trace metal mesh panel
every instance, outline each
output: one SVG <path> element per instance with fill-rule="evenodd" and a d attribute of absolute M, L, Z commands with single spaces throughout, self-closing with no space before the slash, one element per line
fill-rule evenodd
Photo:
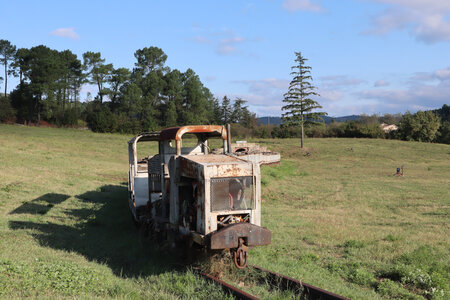
<path fill-rule="evenodd" d="M 152 192 L 161 192 L 161 159 L 159 154 L 156 154 L 148 160 L 149 185 L 149 191 Z"/>
<path fill-rule="evenodd" d="M 253 177 L 249 176 L 244 177 L 220 178 L 211 178 L 211 211 L 238 210 L 254 209 L 253 192 Z"/>

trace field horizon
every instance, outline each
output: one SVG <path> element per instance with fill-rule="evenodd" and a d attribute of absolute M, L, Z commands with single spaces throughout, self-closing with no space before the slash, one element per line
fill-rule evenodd
<path fill-rule="evenodd" d="M 298 139 L 251 139 L 282 155 L 281 165 L 262 167 L 262 225 L 273 231 L 272 245 L 251 249 L 249 262 L 353 299 L 416 298 L 445 299 L 449 294 L 450 269 L 449 240 L 450 194 L 450 145 L 378 139 L 308 138 L 302 151 Z M 0 284 L 0 298 L 36 298 L 49 297 L 125 298 L 190 299 L 230 298 L 212 285 L 201 280 L 174 255 L 168 254 L 167 250 L 141 237 L 133 227 L 127 207 L 127 178 L 128 164 L 127 141 L 133 136 L 127 135 L 94 133 L 86 130 L 0 125 Z M 224 272 L 224 279 L 263 298 L 288 298 L 293 295 L 264 291 L 242 273 Z M 396 168 L 404 167 L 404 176 L 394 176 Z M 150 147 L 146 156 L 157 149 Z"/>

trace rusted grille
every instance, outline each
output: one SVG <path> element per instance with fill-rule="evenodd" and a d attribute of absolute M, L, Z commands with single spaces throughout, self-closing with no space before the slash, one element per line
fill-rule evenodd
<path fill-rule="evenodd" d="M 211 211 L 236 210 L 245 210 L 254 208 L 253 193 L 253 177 L 249 176 L 243 177 L 221 178 L 211 178 Z"/>

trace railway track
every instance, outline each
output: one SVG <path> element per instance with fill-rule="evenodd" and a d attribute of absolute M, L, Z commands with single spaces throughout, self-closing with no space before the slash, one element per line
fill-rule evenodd
<path fill-rule="evenodd" d="M 347 300 L 349 299 L 314 286 L 304 283 L 292 278 L 254 265 L 249 267 L 265 276 L 270 285 L 275 286 L 283 290 L 289 290 L 297 294 L 303 299 L 337 300 Z M 219 279 L 211 275 L 198 270 L 197 269 L 198 274 L 204 278 L 217 284 L 226 292 L 232 295 L 237 299 L 250 300 L 260 299 L 252 295 Z"/>

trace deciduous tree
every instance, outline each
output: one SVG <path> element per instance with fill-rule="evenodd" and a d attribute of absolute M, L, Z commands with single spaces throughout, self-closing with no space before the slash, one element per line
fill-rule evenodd
<path fill-rule="evenodd" d="M 412 140 L 424 142 L 431 142 L 436 139 L 436 135 L 440 126 L 440 119 L 434 112 L 430 111 L 419 111 L 414 114 L 409 113 L 409 112 L 405 114 L 399 124 L 398 129 L 398 133 L 402 139 L 407 140 Z"/>

